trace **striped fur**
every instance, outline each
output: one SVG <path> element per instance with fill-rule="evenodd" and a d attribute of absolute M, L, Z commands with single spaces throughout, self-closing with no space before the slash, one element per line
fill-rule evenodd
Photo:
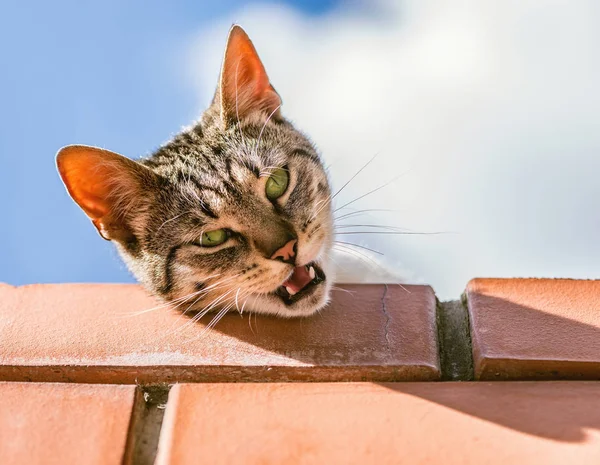
<path fill-rule="evenodd" d="M 248 119 L 226 129 L 222 127 L 216 107 L 210 107 L 199 122 L 183 131 L 149 157 L 138 161 L 158 175 L 161 180 L 160 189 L 148 192 L 144 202 L 149 203 L 135 223 L 136 248 L 132 250 L 122 243 L 118 244 L 120 252 L 134 274 L 154 293 L 170 301 L 190 294 L 194 310 L 201 310 L 218 298 L 226 295 L 214 311 L 234 302 L 233 309 L 245 305 L 245 310 L 282 316 L 298 316 L 311 314 L 327 303 L 329 284 L 309 299 L 290 306 L 271 294 L 291 273 L 291 265 L 263 257 L 254 245 L 259 238 L 268 241 L 270 236 L 276 236 L 281 223 L 291 226 L 298 237 L 298 265 L 316 261 L 327 276 L 329 270 L 328 255 L 331 248 L 333 231 L 329 183 L 318 154 L 309 140 L 285 120 L 264 122 L 262 118 Z M 290 186 L 281 203 L 271 204 L 264 194 L 264 184 L 272 168 L 287 166 L 290 172 Z M 203 231 L 221 228 L 229 228 L 235 233 L 229 242 L 216 248 L 204 249 L 196 245 Z M 200 289 L 210 289 L 204 293 L 192 295 Z"/>
<path fill-rule="evenodd" d="M 288 317 L 310 315 L 327 304 L 331 282 L 329 259 L 333 238 L 333 228 L 329 184 L 322 162 L 312 143 L 280 114 L 279 105 L 273 109 L 269 107 L 280 101 L 272 86 L 268 85 L 268 101 L 252 105 L 252 88 L 247 81 L 243 90 L 246 99 L 241 116 L 232 109 L 238 109 L 238 101 L 227 101 L 225 85 L 234 81 L 222 77 L 214 101 L 198 122 L 184 130 L 150 156 L 138 161 L 157 176 L 139 201 L 139 209 L 127 228 L 134 231 L 135 241 L 116 241 L 123 257 L 134 274 L 154 293 L 169 301 L 185 302 L 185 307 L 197 311 L 229 308 Z M 293 265 L 265 257 L 264 248 L 277 248 L 290 231 L 298 238 L 296 265 L 316 263 L 326 278 L 313 294 L 290 304 L 272 294 L 292 273 Z M 290 175 L 290 185 L 284 195 L 273 203 L 265 197 L 265 182 L 273 168 L 287 167 Z M 224 245 L 211 248 L 198 247 L 198 242 L 203 232 L 220 228 L 231 230 L 233 235 Z M 234 40 L 249 42 L 255 65 L 265 72 L 248 38 L 240 28 L 233 26 L 224 63 L 234 54 L 231 44 Z"/>
<path fill-rule="evenodd" d="M 331 285 L 329 258 L 333 242 L 333 228 L 329 182 L 321 161 L 312 143 L 280 114 L 281 100 L 270 83 L 251 41 L 239 26 L 234 26 L 230 32 L 222 73 L 214 100 L 198 122 L 178 134 L 148 157 L 133 162 L 106 150 L 83 146 L 68 146 L 57 155 L 58 168 L 70 194 L 90 217 L 103 237 L 114 242 L 131 271 L 152 293 L 189 311 L 225 311 L 235 309 L 288 317 L 310 315 L 326 305 Z M 314 264 L 322 280 L 301 298 L 284 300 L 273 293 L 292 275 L 293 267 Z M 268 200 L 264 185 L 275 168 L 287 168 L 290 179 L 286 192 L 277 200 Z M 232 232 L 228 241 L 216 247 L 202 247 L 200 242 L 203 232 L 222 228 Z M 274 259 L 271 252 L 282 247 L 291 238 L 297 239 L 294 265 Z"/>

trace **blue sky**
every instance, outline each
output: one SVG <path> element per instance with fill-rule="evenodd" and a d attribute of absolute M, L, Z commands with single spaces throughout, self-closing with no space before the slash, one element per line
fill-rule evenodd
<path fill-rule="evenodd" d="M 339 206 L 404 173 L 396 182 L 350 206 L 393 210 L 350 217 L 345 222 L 383 224 L 418 231 L 450 231 L 438 236 L 344 236 L 344 240 L 381 251 L 380 264 L 405 281 L 431 283 L 441 298 L 456 298 L 473 276 L 531 276 L 600 278 L 600 216 L 597 205 L 600 197 L 600 27 L 600 11 L 596 0 L 517 1 L 475 0 L 448 2 L 437 0 L 176 1 L 28 2 L 7 1 L 0 9 L 0 206 L 0 281 L 16 284 L 43 282 L 118 282 L 133 281 L 110 243 L 103 241 L 64 190 L 54 166 L 54 155 L 61 146 L 78 143 L 101 146 L 133 158 L 145 155 L 199 116 L 214 91 L 227 31 L 233 21 L 242 24 L 252 38 L 283 101 L 283 113 L 312 137 L 330 168 L 333 188 L 340 187 L 377 152 L 380 156 L 335 199 Z M 357 275 L 373 276 L 373 270 L 363 269 Z"/>
<path fill-rule="evenodd" d="M 9 1 L 2 4 L 0 18 L 0 54 L 2 61 L 0 77 L 0 150 L 2 169 L 0 176 L 0 203 L 2 211 L 0 233 L 0 281 L 16 284 L 43 282 L 128 281 L 132 280 L 110 243 L 101 240 L 85 216 L 68 198 L 54 167 L 54 154 L 63 145 L 78 143 L 102 146 L 134 158 L 147 153 L 166 140 L 168 136 L 197 117 L 198 103 L 191 89 L 182 85 L 186 59 L 185 48 L 195 33 L 216 19 L 235 20 L 234 14 L 250 1 L 137 1 L 107 0 L 100 2 L 64 1 Z M 320 15 L 336 5 L 334 1 L 305 0 L 287 2 L 305 15 Z"/>

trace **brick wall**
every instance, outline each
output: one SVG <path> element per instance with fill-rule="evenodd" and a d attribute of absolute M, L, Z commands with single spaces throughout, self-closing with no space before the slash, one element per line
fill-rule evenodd
<path fill-rule="evenodd" d="M 261 463 L 490 463 L 600 463 L 600 281 L 521 279 L 476 279 L 467 284 L 462 300 L 440 303 L 429 286 L 367 285 L 341 286 L 328 309 L 310 319 L 286 320 L 235 314 L 227 315 L 213 331 L 202 331 L 210 318 L 196 324 L 176 309 L 162 307 L 136 285 L 35 285 L 16 288 L 0 284 L 0 394 L 4 407 L 0 416 L 0 463 L 114 464 Z"/>

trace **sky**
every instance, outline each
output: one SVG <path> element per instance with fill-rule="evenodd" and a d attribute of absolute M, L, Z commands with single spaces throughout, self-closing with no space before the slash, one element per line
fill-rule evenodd
<path fill-rule="evenodd" d="M 600 278 L 600 92 L 600 6 L 594 1 L 475 0 L 458 2 L 425 0 L 281 1 L 187 1 L 19 2 L 11 0 L 2 4 L 0 18 L 0 162 L 0 280 L 17 285 L 40 282 L 133 282 L 110 243 L 102 240 L 83 213 L 68 197 L 55 170 L 54 155 L 61 146 L 76 143 L 101 146 L 133 158 L 147 154 L 201 114 L 213 95 L 228 28 L 236 21 L 248 31 L 283 102 L 282 112 L 313 139 L 328 166 L 334 189 L 339 188 L 376 154 L 375 159 L 336 198 L 337 208 L 384 184 L 390 184 L 336 212 L 340 215 L 363 209 L 386 210 L 340 219 L 340 224 L 392 225 L 408 231 L 440 234 L 407 235 L 349 234 L 340 238 L 381 252 L 373 257 L 382 267 L 407 282 L 430 283 L 441 298 L 456 298 L 474 276 L 530 276 Z M 368 261 L 358 273 L 364 276 L 377 276 Z"/>

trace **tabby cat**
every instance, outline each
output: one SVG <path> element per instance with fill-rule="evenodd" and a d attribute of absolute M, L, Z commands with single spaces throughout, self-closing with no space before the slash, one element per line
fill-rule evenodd
<path fill-rule="evenodd" d="M 197 123 L 181 132 L 149 157 L 135 161 L 104 149 L 74 144 L 63 148 L 57 154 L 58 171 L 70 195 L 88 216 L 103 238 L 114 242 L 128 267 L 150 292 L 170 302 L 201 313 L 232 310 L 266 313 L 284 317 L 310 315 L 327 305 L 332 282 L 330 260 L 333 238 L 330 186 L 320 158 L 311 142 L 281 115 L 281 99 L 271 84 L 251 40 L 240 26 L 234 25 L 230 30 L 216 93 L 211 104 Z"/>

